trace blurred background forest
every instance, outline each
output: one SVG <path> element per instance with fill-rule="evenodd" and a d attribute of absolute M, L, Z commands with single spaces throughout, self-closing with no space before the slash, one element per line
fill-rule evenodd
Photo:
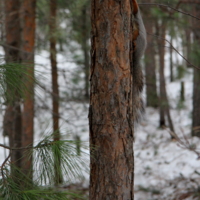
<path fill-rule="evenodd" d="M 89 82 L 90 54 L 90 0 L 0 0 L 0 40 L 0 90 L 1 94 L 0 103 L 0 145 L 1 176 L 0 199 L 39 199 L 39 195 L 44 195 L 43 199 L 75 199 L 88 198 L 89 176 L 86 172 L 89 164 L 88 148 L 89 135 L 88 122 Z M 139 1 L 141 10 L 147 33 L 148 46 L 142 61 L 142 65 L 145 78 L 145 88 L 143 94 L 145 105 L 144 119 L 137 126 L 135 133 L 135 199 L 140 200 L 165 200 L 200 199 L 200 147 L 200 53 L 200 1 L 186 0 L 152 1 Z M 21 184 L 22 180 L 26 180 L 26 184 Z M 68 192 L 60 194 L 60 190 Z M 54 189 L 49 189 L 52 184 Z M 21 190 L 27 191 L 20 194 Z M 37 189 L 41 185 L 45 187 Z"/>

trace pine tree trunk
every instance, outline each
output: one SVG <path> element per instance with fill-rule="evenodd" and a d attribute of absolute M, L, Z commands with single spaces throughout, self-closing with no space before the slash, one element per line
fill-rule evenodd
<path fill-rule="evenodd" d="M 52 114 L 53 120 L 53 125 L 54 137 L 54 141 L 58 141 L 60 140 L 59 123 L 59 95 L 58 80 L 57 61 L 57 57 L 56 59 L 57 54 L 56 45 L 56 22 L 57 2 L 56 0 L 50 0 L 50 21 L 49 25 L 50 41 L 50 59 L 51 65 L 52 81 L 53 103 L 53 116 Z M 54 169 L 55 177 L 55 185 L 57 185 L 62 182 L 62 179 L 60 165 L 60 157 L 61 156 L 57 155 L 57 158 L 55 154 L 54 160 L 55 164 L 55 171 Z"/>
<path fill-rule="evenodd" d="M 145 71 L 146 77 L 145 75 L 146 81 L 146 101 L 147 106 L 156 108 L 157 107 L 158 107 L 159 100 L 158 99 L 156 81 L 156 71 L 155 52 L 155 47 L 153 38 L 151 34 L 153 34 L 154 20 L 149 17 L 151 17 L 149 11 L 147 15 L 148 16 L 148 20 L 146 24 L 146 27 L 147 33 L 151 33 L 149 34 L 147 34 L 147 38 L 148 44 L 145 55 Z"/>
<path fill-rule="evenodd" d="M 158 44 L 159 60 L 160 67 L 159 70 L 159 76 L 160 74 L 159 81 L 160 99 L 159 98 L 160 115 L 160 119 L 159 123 L 160 127 L 162 127 L 166 125 L 165 119 L 165 115 L 166 103 L 168 102 L 165 102 L 165 83 L 164 70 L 164 66 L 165 60 L 164 62 L 165 52 L 165 47 L 164 49 L 165 41 L 164 42 L 165 35 L 165 30 L 162 29 L 166 27 L 164 26 L 160 26 L 162 27 L 157 27 L 160 32 L 159 31 L 161 40 L 158 40 Z"/>
<path fill-rule="evenodd" d="M 6 0 L 5 3 L 5 22 L 6 42 L 6 63 L 20 63 L 20 0 Z M 9 83 L 6 84 L 8 84 L 7 91 L 8 95 L 7 102 L 6 101 L 7 105 L 5 112 L 4 119 L 4 135 L 8 135 L 9 139 L 10 147 L 20 148 L 21 147 L 22 139 L 22 124 L 21 113 L 20 100 L 20 96 L 16 88 L 15 95 L 13 96 L 14 95 L 10 93 Z M 11 165 L 11 172 L 13 176 L 13 177 L 17 176 L 15 168 L 21 168 L 21 162 L 22 154 L 21 150 L 16 150 L 12 152 L 11 157 L 11 163 L 14 165 Z"/>
<path fill-rule="evenodd" d="M 33 146 L 34 128 L 34 55 L 35 33 L 35 16 L 36 4 L 36 0 L 23 0 L 22 3 L 22 27 L 23 25 L 22 32 L 22 61 L 26 68 L 26 73 L 24 73 L 24 75 L 23 80 L 27 90 L 25 92 L 23 111 L 23 118 L 22 116 L 23 122 L 23 130 L 22 143 L 23 147 L 29 146 L 31 147 Z M 31 179 L 32 179 L 32 156 L 28 155 L 26 151 L 25 150 L 23 157 L 23 165 L 22 167 L 23 173 Z"/>
<path fill-rule="evenodd" d="M 194 68 L 193 87 L 193 104 L 192 123 L 192 135 L 195 136 L 200 137 L 200 70 L 195 68 Z M 195 65 L 199 67 L 200 65 L 200 54 L 199 50 L 200 40 L 200 24 L 198 20 L 193 20 L 193 27 L 194 41 L 195 41 L 193 53 L 195 55 L 194 57 L 194 61 Z M 196 4 L 194 8 L 194 12 L 193 14 L 198 17 L 200 17 L 200 5 L 198 5 Z"/>
<path fill-rule="evenodd" d="M 172 52 L 173 50 L 170 46 L 169 50 L 170 56 L 170 81 L 173 82 L 174 80 L 173 66 L 173 56 Z M 170 42 L 172 45 L 172 37 L 171 35 Z"/>
<path fill-rule="evenodd" d="M 184 81 L 181 81 L 181 85 L 180 96 L 180 101 L 183 102 L 185 101 L 185 86 Z"/>
<path fill-rule="evenodd" d="M 185 27 L 185 35 L 186 43 L 185 41 L 186 45 L 186 58 L 190 61 L 192 61 L 192 55 L 191 57 L 192 52 L 191 54 L 192 50 L 192 43 L 191 38 L 192 32 L 191 27 Z M 188 18 L 188 24 L 191 24 L 192 23 L 192 19 L 190 18 Z M 186 66 L 191 68 L 191 66 L 189 65 Z"/>
<path fill-rule="evenodd" d="M 133 105 L 135 95 L 132 94 L 133 90 L 133 76 L 131 66 L 134 62 L 131 56 L 134 50 L 133 46 L 135 37 L 137 37 L 138 31 L 133 29 L 132 23 L 133 17 L 132 13 L 136 12 L 136 2 L 127 0 L 121 1 L 116 1 L 112 0 L 102 1 L 92 0 L 91 15 L 92 13 L 92 34 L 91 38 L 92 42 L 91 59 L 91 73 L 89 121 L 90 127 L 90 140 L 91 152 L 90 175 L 90 200 L 102 200 L 106 199 L 115 200 L 134 200 L 134 165 L 133 142 L 134 138 L 133 121 L 134 120 Z"/>
<path fill-rule="evenodd" d="M 160 34 L 160 38 L 158 46 L 159 53 L 160 69 L 160 127 L 164 127 L 166 125 L 165 122 L 165 116 L 167 116 L 170 130 L 173 132 L 174 132 L 174 128 L 173 123 L 171 118 L 169 104 L 166 90 L 165 75 L 164 76 L 165 59 L 164 61 L 165 55 L 165 43 L 166 25 L 164 21 L 161 26 L 159 28 Z"/>

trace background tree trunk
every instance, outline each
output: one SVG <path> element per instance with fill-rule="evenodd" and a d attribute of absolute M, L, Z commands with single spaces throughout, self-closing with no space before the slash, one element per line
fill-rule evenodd
<path fill-rule="evenodd" d="M 145 11 L 146 15 L 148 18 L 148 23 L 146 23 L 147 37 L 147 41 L 148 43 L 145 55 L 145 71 L 146 77 L 145 75 L 146 81 L 146 105 L 150 107 L 154 107 L 154 108 L 158 107 L 159 102 L 157 93 L 156 78 L 156 71 L 155 52 L 155 47 L 154 40 L 152 34 L 153 34 L 154 22 L 155 19 L 152 19 L 150 15 L 151 15 L 149 11 Z"/>
<path fill-rule="evenodd" d="M 22 143 L 23 147 L 29 146 L 33 147 L 34 127 L 34 55 L 35 33 L 35 18 L 36 0 L 23 0 L 22 3 L 22 49 L 22 61 L 26 68 L 26 72 L 23 77 L 24 85 L 26 85 L 26 90 L 24 95 L 23 118 L 23 128 Z M 23 165 L 22 167 L 23 173 L 31 179 L 32 179 L 32 157 L 24 152 L 23 159 Z"/>
<path fill-rule="evenodd" d="M 128 0 L 120 1 L 108 0 L 110 1 L 100 1 L 92 0 L 92 31 L 91 70 L 90 109 L 89 113 L 91 156 L 90 170 L 90 200 L 114 199 L 117 200 L 125 199 L 134 200 L 134 163 L 133 144 L 134 136 L 133 123 L 134 119 L 133 106 L 133 87 L 134 87 L 132 78 L 133 76 L 131 66 L 134 62 L 130 56 L 134 49 L 132 45 L 138 34 L 137 30 L 133 30 L 132 21 L 133 13 L 137 13 L 137 5 L 135 1 L 133 2 Z"/>
<path fill-rule="evenodd" d="M 193 88 L 193 103 L 192 122 L 192 135 L 200 137 L 200 70 L 195 68 L 194 69 Z M 193 20 L 193 24 L 194 30 L 193 28 L 194 40 L 195 42 L 193 51 L 194 55 L 194 61 L 195 65 L 199 67 L 200 65 L 200 54 L 199 50 L 200 40 L 200 24 L 198 20 Z M 200 5 L 198 4 L 197 3 L 194 7 L 194 12 L 193 14 L 198 17 L 200 17 Z"/>
<path fill-rule="evenodd" d="M 184 102 L 185 100 L 185 84 L 184 83 L 186 82 L 182 81 L 181 80 L 181 84 L 180 97 L 180 102 Z"/>
<path fill-rule="evenodd" d="M 164 62 L 165 52 L 165 39 L 164 41 L 165 35 L 165 25 L 160 26 L 160 28 L 157 24 L 157 30 L 159 30 L 160 41 L 159 39 L 158 41 L 158 45 L 159 63 L 160 67 L 159 68 L 159 76 L 160 74 L 159 81 L 159 85 L 160 97 L 159 101 L 160 113 L 160 118 L 159 123 L 160 127 L 162 127 L 166 125 L 165 118 L 165 110 L 167 101 L 166 103 L 165 100 L 165 83 L 164 70 L 164 66 L 165 60 Z"/>
<path fill-rule="evenodd" d="M 173 56 L 172 52 L 173 50 L 170 46 L 169 50 L 170 58 L 170 81 L 173 82 L 174 80 L 173 66 Z M 173 42 L 172 37 L 171 35 L 170 42 L 172 45 L 172 40 Z"/>
<path fill-rule="evenodd" d="M 82 11 L 81 24 L 82 40 L 81 44 L 82 50 L 84 54 L 84 63 L 85 81 L 85 98 L 88 99 L 89 99 L 89 67 L 90 63 L 89 62 L 89 49 L 88 40 L 89 36 L 88 23 L 89 25 L 88 10 L 89 6 L 87 4 L 83 6 Z"/>
<path fill-rule="evenodd" d="M 190 61 L 192 61 L 192 52 L 193 54 L 192 45 L 192 39 L 191 41 L 192 37 L 192 31 L 191 27 L 185 27 L 185 40 L 187 40 L 183 43 L 186 45 L 186 58 Z M 186 23 L 188 24 L 192 24 L 192 18 L 188 18 Z M 189 65 L 185 65 L 189 68 L 191 68 L 191 66 Z M 191 12 L 191 10 L 188 11 Z"/>
<path fill-rule="evenodd" d="M 6 63 L 20 63 L 20 0 L 6 0 L 5 3 L 5 22 L 6 42 Z M 13 86 L 9 86 L 9 83 L 7 83 L 7 106 L 5 111 L 4 120 L 4 135 L 8 135 L 9 139 L 10 147 L 14 147 L 16 148 L 21 147 L 22 139 L 22 122 L 21 115 L 20 96 L 16 88 L 14 97 L 10 92 L 10 87 L 14 87 Z M 16 172 L 15 167 L 21 168 L 21 162 L 22 154 L 21 150 L 16 150 L 12 152 L 11 157 L 11 163 L 13 163 L 13 165 L 11 165 L 11 171 L 13 176 L 17 176 Z"/>
<path fill-rule="evenodd" d="M 50 45 L 50 59 L 51 65 L 52 81 L 53 103 L 53 116 L 52 114 L 53 120 L 53 127 L 54 137 L 54 141 L 58 141 L 60 140 L 59 121 L 59 95 L 58 80 L 57 61 L 57 57 L 56 59 L 57 54 L 56 45 L 56 36 L 57 32 L 56 23 L 57 1 L 55 0 L 50 0 L 50 21 L 49 25 L 50 41 L 49 39 Z M 60 165 L 60 157 L 61 156 L 57 155 L 54 157 L 55 167 L 54 171 L 55 175 L 55 185 L 57 185 L 62 182 L 62 179 Z"/>
<path fill-rule="evenodd" d="M 160 68 L 160 106 L 160 127 L 162 127 L 166 126 L 165 121 L 165 116 L 167 116 L 170 130 L 173 132 L 174 132 L 174 128 L 173 123 L 171 118 L 169 104 L 166 90 L 165 75 L 164 76 L 165 58 L 165 41 L 166 27 L 166 23 L 164 22 L 162 22 L 162 24 L 159 28 L 160 35 L 160 39 L 158 45 L 159 56 Z"/>

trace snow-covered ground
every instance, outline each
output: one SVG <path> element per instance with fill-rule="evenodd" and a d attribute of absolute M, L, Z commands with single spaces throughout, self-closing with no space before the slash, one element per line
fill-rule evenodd
<path fill-rule="evenodd" d="M 172 140 L 168 130 L 159 128 L 159 112 L 157 109 L 147 108 L 144 116 L 144 120 L 137 127 L 135 134 L 135 142 L 134 146 L 135 156 L 135 200 L 159 200 L 164 199 L 168 200 L 195 199 L 185 194 L 185 199 L 182 194 L 197 188 L 200 180 L 200 162 L 196 153 L 187 149 L 180 145 L 178 141 Z M 72 95 L 76 96 L 80 92 L 83 87 L 83 81 L 76 83 L 72 83 L 73 75 L 80 70 L 75 63 L 71 62 L 71 57 L 70 53 L 67 55 L 58 54 L 59 78 L 60 93 L 62 101 L 60 111 L 61 117 L 60 126 L 62 134 L 66 135 L 71 138 L 77 135 L 80 136 L 82 141 L 89 141 L 88 120 L 88 104 L 71 101 L 70 96 Z M 36 65 L 36 76 L 41 85 L 45 87 L 46 91 L 39 86 L 36 86 L 36 95 L 35 132 L 36 132 L 35 139 L 36 142 L 42 139 L 42 135 L 52 131 L 51 110 L 51 94 L 48 92 L 51 91 L 50 66 L 48 52 L 43 51 L 36 55 L 35 61 Z M 178 109 L 178 105 L 180 90 L 180 81 L 171 82 L 167 81 L 167 91 L 170 102 L 172 119 L 175 127 L 176 133 L 183 143 L 187 146 L 194 147 L 197 152 L 199 147 L 200 142 L 199 138 L 190 137 L 191 127 L 192 95 L 192 74 L 190 69 L 187 77 L 184 79 L 185 83 L 185 96 L 186 100 L 182 109 Z M 0 147 L 0 162 L 2 163 L 5 158 L 5 151 Z M 86 175 L 86 185 L 89 183 L 89 175 Z M 166 66 L 166 75 L 168 81 L 169 71 Z M 0 143 L 4 143 L 3 138 L 1 133 L 0 138 Z M 81 72 L 79 77 L 84 77 Z"/>

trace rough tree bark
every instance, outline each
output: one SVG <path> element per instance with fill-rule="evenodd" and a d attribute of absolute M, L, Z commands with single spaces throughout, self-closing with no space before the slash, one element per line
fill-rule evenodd
<path fill-rule="evenodd" d="M 91 38 L 92 42 L 91 57 L 91 76 L 89 120 L 90 128 L 91 161 L 90 166 L 90 200 L 101 200 L 105 199 L 110 200 L 134 200 L 134 165 L 133 142 L 134 138 L 133 121 L 134 121 L 133 104 L 136 94 L 132 94 L 134 85 L 136 81 L 132 79 L 137 76 L 132 69 L 134 61 L 132 55 L 135 49 L 135 41 L 139 33 L 137 27 L 133 27 L 134 14 L 138 12 L 138 9 L 136 1 L 125 0 L 121 1 L 111 0 L 104 1 L 92 0 L 91 8 L 92 34 Z"/>
<path fill-rule="evenodd" d="M 20 63 L 20 0 L 6 0 L 5 3 L 5 21 L 6 43 L 6 54 L 5 59 L 6 57 L 6 63 Z M 20 96 L 16 88 L 15 95 L 9 94 L 10 87 L 9 89 L 9 83 L 7 83 L 8 87 L 7 88 L 7 93 L 8 95 L 6 104 L 7 104 L 4 117 L 4 135 L 8 135 L 9 139 L 10 147 L 14 147 L 17 148 L 21 147 L 22 133 L 22 121 L 21 117 Z M 12 152 L 11 157 L 11 163 L 13 163 L 16 167 L 21 168 L 21 163 L 22 153 L 20 150 L 16 150 Z M 12 164 L 11 166 L 11 171 L 13 176 L 16 176 L 16 171 Z"/>
<path fill-rule="evenodd" d="M 200 96 L 200 70 L 195 68 L 194 68 L 193 87 L 193 103 L 192 122 L 192 135 L 200 137 Z M 194 51 L 193 49 L 194 57 L 194 61 L 195 65 L 199 67 L 200 65 L 200 55 L 199 51 L 200 39 L 200 24 L 198 20 L 193 20 L 193 26 L 194 42 L 195 40 L 194 47 Z M 200 7 L 199 3 L 198 5 L 196 4 L 193 10 L 193 15 L 200 17 Z"/>
<path fill-rule="evenodd" d="M 26 85 L 26 90 L 24 96 L 23 110 L 22 117 L 22 126 L 23 130 L 22 139 L 22 146 L 24 147 L 28 146 L 32 147 L 33 145 L 34 129 L 34 55 L 35 33 L 35 16 L 36 4 L 36 0 L 23 0 L 22 3 L 22 37 L 21 35 L 22 41 L 22 56 L 21 54 L 22 62 L 25 67 L 26 73 L 24 73 L 23 82 L 24 80 L 24 85 Z M 24 152 L 23 159 L 23 163 L 22 167 L 23 173 L 31 179 L 32 179 L 32 157 Z"/>
<path fill-rule="evenodd" d="M 53 123 L 54 141 L 58 141 L 60 140 L 59 123 L 59 95 L 58 76 L 57 65 L 57 61 L 56 38 L 56 25 L 57 5 L 57 0 L 50 0 L 50 15 L 49 28 L 50 40 L 49 38 L 50 46 L 50 55 L 51 69 L 52 85 L 52 89 L 53 97 L 52 95 L 53 101 L 52 100 L 53 108 L 53 113 L 52 111 Z M 55 185 L 57 185 L 62 182 L 61 171 L 61 169 L 57 168 L 61 165 L 55 162 L 59 162 L 60 164 L 60 157 L 58 156 L 59 157 L 54 157 L 55 165 L 55 171 L 54 169 L 55 177 Z"/>

